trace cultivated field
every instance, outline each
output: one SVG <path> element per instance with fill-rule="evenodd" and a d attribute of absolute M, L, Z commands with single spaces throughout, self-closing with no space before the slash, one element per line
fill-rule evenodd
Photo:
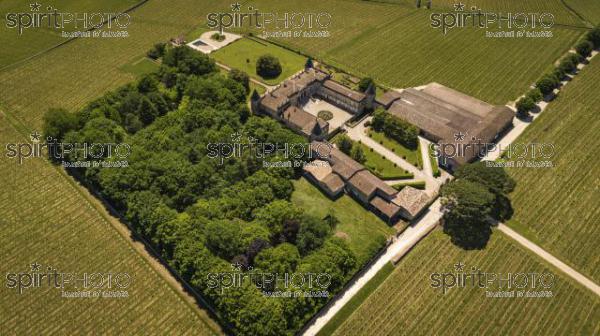
<path fill-rule="evenodd" d="M 600 2 L 595 0 L 565 0 L 566 4 L 568 5 L 575 11 L 584 18 L 594 24 L 600 24 Z"/>
<path fill-rule="evenodd" d="M 30 264 L 39 263 L 43 273 L 48 265 L 56 268 L 58 272 L 77 273 L 128 273 L 133 279 L 126 298 L 62 298 L 60 289 L 45 287 L 27 289 L 19 295 L 16 289 L 8 289 L 3 278 L 0 293 L 0 334 L 5 335 L 13 334 L 20 335 L 46 333 L 70 335 L 77 334 L 215 334 L 218 328 L 204 313 L 181 297 L 132 247 L 69 181 L 43 158 L 31 158 L 19 166 L 16 160 L 5 157 L 4 147 L 6 143 L 22 143 L 30 141 L 17 133 L 0 111 L 0 139 L 2 150 L 0 161 L 0 184 L 2 188 L 0 195 L 0 254 L 2 258 L 2 273 L 30 273 Z"/>
<path fill-rule="evenodd" d="M 341 326 L 333 335 L 427 335 L 431 334 L 448 335 L 483 335 L 487 334 L 508 335 L 593 335 L 600 333 L 600 300 L 589 290 L 573 285 L 570 279 L 555 271 L 498 231 L 494 233 L 486 250 L 468 252 L 455 247 L 440 230 L 436 230 L 415 247 L 398 265 L 395 271 L 386 280 Z M 554 272 L 555 283 L 551 290 L 554 296 L 549 298 L 487 298 L 485 289 L 474 287 L 452 288 L 444 295 L 440 289 L 431 287 L 431 273 L 456 273 L 455 263 L 463 262 L 465 273 L 471 273 L 471 266 L 488 273 L 506 273 Z"/>
<path fill-rule="evenodd" d="M 459 1 L 465 5 L 465 11 L 469 10 L 474 6 L 484 12 L 509 13 L 550 13 L 554 15 L 555 24 L 584 26 L 579 17 L 561 2 L 561 0 L 469 0 Z M 454 11 L 454 5 L 460 2 L 453 0 L 432 0 L 432 11 Z M 383 0 L 383 1 L 411 7 L 415 7 L 416 1 L 408 0 Z M 421 0 L 423 11 L 428 0 Z M 584 2 L 592 2 L 595 0 L 578 0 Z"/>
<path fill-rule="evenodd" d="M 308 0 L 294 3 L 294 12 L 329 12 L 332 16 L 329 38 L 302 38 L 280 39 L 281 43 L 318 57 L 358 75 L 371 75 L 379 82 L 389 86 L 404 87 L 421 85 L 434 80 L 492 103 L 505 103 L 516 98 L 573 44 L 582 31 L 559 28 L 553 29 L 554 37 L 541 39 L 499 39 L 485 38 L 483 30 L 468 29 L 452 32 L 445 36 L 441 32 L 430 27 L 430 20 L 425 10 L 416 10 L 407 6 L 359 1 L 333 0 L 329 1 Z M 204 21 L 209 11 L 229 11 L 229 5 L 221 1 L 203 2 L 188 0 L 173 2 L 162 0 L 152 0 L 132 12 L 132 23 L 128 29 L 130 36 L 126 38 L 81 39 L 51 51 L 18 67 L 0 72 L 0 102 L 6 111 L 13 113 L 31 127 L 39 128 L 42 114 L 49 106 L 61 106 L 74 110 L 107 90 L 132 80 L 134 75 L 121 68 L 147 51 L 153 44 L 192 30 Z M 283 12 L 291 10 L 288 3 L 272 0 L 260 1 L 260 9 Z M 432 55 L 445 55 L 445 57 L 429 57 Z"/>
<path fill-rule="evenodd" d="M 372 76 L 378 82 L 390 87 L 404 87 L 417 86 L 436 81 L 491 103 L 503 104 L 515 99 L 521 94 L 570 47 L 583 32 L 580 28 L 570 28 L 556 25 L 552 30 L 553 38 L 486 38 L 485 29 L 457 28 L 445 35 L 438 29 L 431 28 L 430 12 L 423 9 L 417 11 L 414 7 L 374 2 L 337 0 L 329 1 L 306 0 L 294 6 L 297 11 L 304 10 L 313 12 L 324 11 L 331 13 L 333 21 L 328 29 L 331 34 L 331 38 L 298 38 L 278 39 L 279 42 L 322 59 L 326 62 L 344 69 L 359 76 Z M 265 2 L 264 7 L 285 12 L 286 3 Z"/>
<path fill-rule="evenodd" d="M 218 5 L 217 1 L 203 1 L 201 4 L 192 0 L 184 0 L 175 2 L 163 0 L 152 0 L 132 12 L 132 22 L 128 28 L 129 38 L 92 38 L 80 39 L 60 47 L 17 67 L 0 72 L 0 103 L 5 111 L 14 115 L 32 129 L 40 129 L 41 119 L 48 107 L 59 106 L 74 110 L 109 90 L 134 80 L 135 75 L 121 68 L 125 65 L 130 64 L 152 47 L 154 43 L 178 36 L 204 21 L 207 12 L 216 8 L 226 9 L 229 5 Z"/>
<path fill-rule="evenodd" d="M 552 143 L 555 147 L 555 154 L 551 159 L 555 168 L 515 168 L 508 170 L 518 183 L 515 191 L 510 195 L 515 213 L 509 225 L 520 231 L 562 260 L 593 279 L 596 283 L 600 283 L 600 255 L 597 250 L 600 237 L 600 170 L 595 152 L 600 144 L 598 133 L 600 126 L 600 86 L 600 58 L 596 57 L 574 80 L 565 87 L 556 101 L 552 102 L 548 108 L 515 142 L 522 143 Z"/>
<path fill-rule="evenodd" d="M 378 245 L 386 238 L 394 234 L 395 230 L 384 223 L 384 222 L 371 212 L 365 209 L 348 195 L 344 195 L 337 200 L 333 201 L 326 196 L 306 179 L 302 178 L 294 182 L 294 192 L 292 196 L 292 202 L 302 208 L 309 213 L 317 216 L 321 218 L 325 217 L 331 209 L 340 222 L 337 226 L 337 235 L 343 238 L 348 242 L 350 247 L 356 254 L 360 265 L 366 262 L 381 245 Z"/>
<path fill-rule="evenodd" d="M 68 39 L 60 36 L 60 30 L 49 29 L 45 26 L 25 29 L 20 36 L 16 27 L 11 29 L 5 27 L 7 13 L 22 13 L 29 14 L 34 13 L 28 2 L 16 0 L 4 0 L 0 2 L 0 25 L 3 27 L 0 31 L 0 41 L 3 51 L 0 55 L 0 69 L 8 65 L 19 61 L 27 57 L 43 51 Z M 43 13 L 49 12 L 46 9 L 48 5 L 52 5 L 58 12 L 69 13 L 118 13 L 126 10 L 142 0 L 115 0 L 93 1 L 61 0 L 43 3 L 38 12 Z M 64 30 L 67 31 L 81 31 L 86 30 L 80 25 L 78 29 L 68 24 Z M 27 24 L 27 18 L 22 18 L 23 22 Z"/>

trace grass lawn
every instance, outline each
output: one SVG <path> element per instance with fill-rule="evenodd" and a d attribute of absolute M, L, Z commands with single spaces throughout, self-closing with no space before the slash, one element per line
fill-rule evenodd
<path fill-rule="evenodd" d="M 452 244 L 448 236 L 436 229 L 400 261 L 393 272 L 354 312 L 332 335 L 359 335 L 429 335 L 433 332 L 440 335 L 595 335 L 600 331 L 600 299 L 587 289 L 575 284 L 572 280 L 548 265 L 499 231 L 495 231 L 485 250 L 465 251 Z M 490 284 L 488 288 L 480 288 L 476 285 L 451 288 L 444 295 L 441 289 L 432 287 L 431 274 L 456 274 L 456 263 L 464 263 L 464 273 L 470 274 L 472 267 L 482 272 L 500 274 L 506 277 L 508 273 L 554 273 L 554 284 L 550 289 L 553 297 L 523 297 L 501 298 L 486 297 L 486 290 L 494 292 L 499 291 L 497 282 Z"/>
<path fill-rule="evenodd" d="M 389 226 L 373 213 L 367 210 L 349 196 L 345 194 L 336 200 L 333 201 L 324 194 L 305 178 L 301 178 L 294 182 L 294 191 L 292 195 L 292 202 L 303 209 L 308 213 L 321 218 L 325 217 L 331 208 L 340 222 L 337 227 L 337 235 L 346 239 L 350 247 L 356 254 L 360 264 L 367 262 L 379 249 L 382 245 L 381 244 L 386 238 L 394 234 L 395 230 Z"/>
<path fill-rule="evenodd" d="M 377 152 L 376 152 L 369 147 L 361 143 L 355 142 L 353 144 L 361 146 L 365 155 L 366 159 L 364 166 L 370 170 L 374 174 L 384 180 L 402 179 L 413 178 L 414 176 L 413 174 L 399 167 L 389 160 Z"/>
<path fill-rule="evenodd" d="M 379 285 L 383 283 L 388 276 L 394 271 L 394 267 L 391 263 L 387 263 L 384 267 L 355 294 L 338 312 L 317 334 L 317 336 L 322 336 L 331 335 L 347 318 L 351 316 L 356 309 L 377 289 Z"/>
<path fill-rule="evenodd" d="M 284 79 L 290 76 L 303 68 L 306 61 L 305 57 L 270 43 L 248 38 L 242 38 L 210 54 L 215 60 L 232 68 L 236 68 L 246 72 L 251 76 L 267 84 L 272 85 L 278 84 Z M 256 63 L 259 57 L 266 54 L 270 54 L 279 59 L 282 67 L 282 72 L 278 77 L 270 79 L 263 78 L 256 73 Z"/>
<path fill-rule="evenodd" d="M 435 177 L 441 176 L 440 175 L 440 170 L 438 161 L 433 149 L 432 148 L 428 148 L 429 157 L 431 164 L 433 175 Z"/>
<path fill-rule="evenodd" d="M 122 66 L 120 69 L 128 73 L 130 73 L 138 77 L 145 74 L 151 73 L 159 69 L 160 66 L 159 61 L 155 61 L 145 56 L 141 56 L 130 63 Z"/>
<path fill-rule="evenodd" d="M 600 167 L 595 151 L 600 145 L 598 134 L 600 127 L 599 109 L 600 103 L 600 57 L 596 56 L 561 92 L 556 100 L 551 103 L 538 119 L 534 121 L 516 141 L 518 143 L 552 143 L 555 148 L 555 154 L 550 160 L 553 164 L 553 168 L 509 168 L 508 172 L 517 182 L 515 191 L 510 196 L 515 212 L 509 225 L 539 244 L 545 249 L 578 271 L 586 275 L 596 282 L 600 284 L 600 255 L 597 250 L 600 240 L 600 189 L 599 185 Z"/>
<path fill-rule="evenodd" d="M 423 169 L 422 160 L 419 145 L 413 150 L 406 147 L 401 144 L 393 139 L 389 138 L 385 134 L 381 132 L 377 132 L 373 130 L 369 129 L 368 131 L 368 136 L 382 145 L 389 150 L 393 152 L 398 156 L 402 158 L 414 166 L 421 170 Z"/>

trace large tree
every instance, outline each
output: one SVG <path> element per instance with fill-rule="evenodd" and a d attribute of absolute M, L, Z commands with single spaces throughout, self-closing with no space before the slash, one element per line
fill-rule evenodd
<path fill-rule="evenodd" d="M 265 78 L 275 78 L 280 75 L 282 71 L 282 67 L 278 59 L 274 55 L 266 54 L 259 57 L 256 64 L 256 73 L 261 76 Z"/>
<path fill-rule="evenodd" d="M 444 213 L 443 220 L 444 232 L 450 236 L 453 243 L 465 249 L 481 249 L 486 246 L 491 234 L 491 224 L 488 217 L 491 213 L 495 197 L 486 187 L 478 183 L 463 179 L 457 179 L 445 185 L 442 189 L 442 204 Z"/>

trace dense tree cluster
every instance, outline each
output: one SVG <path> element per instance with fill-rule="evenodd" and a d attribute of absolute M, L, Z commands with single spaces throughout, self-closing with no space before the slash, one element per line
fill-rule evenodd
<path fill-rule="evenodd" d="M 419 129 L 413 125 L 403 120 L 397 118 L 388 113 L 383 108 L 379 108 L 374 111 L 371 126 L 374 130 L 380 132 L 382 131 L 386 136 L 395 140 L 406 147 L 412 149 L 416 149 L 418 145 L 418 139 Z"/>
<path fill-rule="evenodd" d="M 148 239 L 175 270 L 213 305 L 224 323 L 235 333 L 245 335 L 292 335 L 328 300 L 320 297 L 278 298 L 264 296 L 262 290 L 297 290 L 312 291 L 325 290 L 335 294 L 357 269 L 356 259 L 346 243 L 332 234 L 336 221 L 335 217 L 318 218 L 307 214 L 290 202 L 293 186 L 290 180 L 299 173 L 292 168 L 263 168 L 263 160 L 281 160 L 281 154 L 263 157 L 250 150 L 223 161 L 208 156 L 207 144 L 257 141 L 261 143 L 306 143 L 306 139 L 288 130 L 272 119 L 250 115 L 246 102 L 248 87 L 243 75 L 236 72 L 226 77 L 220 75 L 209 58 L 186 47 L 179 47 L 166 50 L 160 70 L 105 95 L 72 115 L 64 110 L 52 109 L 46 114 L 44 132 L 63 142 L 92 143 L 128 143 L 131 147 L 127 168 L 81 168 L 82 176 L 108 200 L 131 224 L 135 231 Z M 245 281 L 241 286 L 226 288 L 211 285 L 209 275 L 235 272 L 291 273 L 327 273 L 330 279 L 330 287 L 322 288 L 306 283 L 296 288 L 278 282 L 261 284 Z M 241 139 L 233 140 L 232 134 L 245 134 Z M 234 271 L 232 264 L 241 268 Z"/>
<path fill-rule="evenodd" d="M 502 167 L 489 167 L 483 162 L 478 162 L 461 166 L 455 173 L 456 179 L 444 186 L 441 191 L 444 214 L 443 220 L 444 224 L 444 232 L 450 236 L 453 243 L 466 249 L 481 249 L 485 247 L 491 234 L 491 227 L 494 220 L 503 221 L 509 219 L 513 213 L 510 201 L 507 195 L 515 188 L 515 182 Z"/>
<path fill-rule="evenodd" d="M 280 75 L 282 71 L 282 67 L 279 60 L 274 55 L 266 54 L 259 57 L 256 63 L 256 73 L 261 76 L 265 78 L 275 78 Z"/>

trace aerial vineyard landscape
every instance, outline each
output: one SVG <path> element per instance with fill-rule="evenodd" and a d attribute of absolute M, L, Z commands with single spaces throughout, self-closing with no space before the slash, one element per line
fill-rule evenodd
<path fill-rule="evenodd" d="M 3 278 L 0 293 L 0 335 L 304 335 L 600 335 L 600 162 L 596 153 L 600 121 L 600 4 L 595 0 L 254 0 L 245 2 L 216 0 L 36 1 L 0 1 L 0 248 Z"/>

